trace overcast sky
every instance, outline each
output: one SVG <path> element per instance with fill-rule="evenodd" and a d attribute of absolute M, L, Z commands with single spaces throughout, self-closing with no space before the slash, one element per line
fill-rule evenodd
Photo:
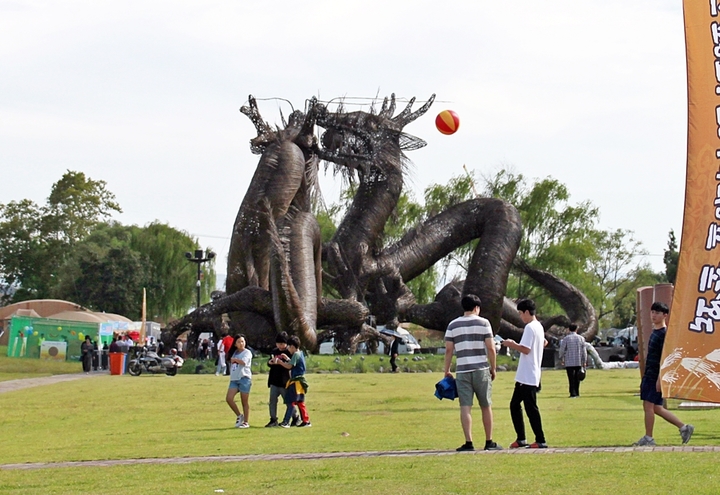
<path fill-rule="evenodd" d="M 125 211 L 115 218 L 125 224 L 145 225 L 155 219 L 190 233 L 220 254 L 217 271 L 224 274 L 231 227 L 258 160 L 248 147 L 256 129 L 238 110 L 251 94 L 259 98 L 285 98 L 301 110 L 307 98 L 386 96 L 395 91 L 399 98 L 438 96 L 429 112 L 405 130 L 427 141 L 428 147 L 407 154 L 413 164 L 407 186 L 420 198 L 426 186 L 463 174 L 463 164 L 483 176 L 508 166 L 530 178 L 552 177 L 568 185 L 572 203 L 589 200 L 600 208 L 602 229 L 632 229 L 652 255 L 645 259 L 660 271 L 669 229 L 680 235 L 684 200 L 686 156 L 686 80 L 681 0 L 576 0 L 514 1 L 456 0 L 452 2 L 376 0 L 314 1 L 67 1 L 57 2 L 0 0 L 0 203 L 27 198 L 44 204 L 53 183 L 67 170 L 82 171 L 94 180 L 104 180 Z M 461 118 L 461 128 L 454 136 L 442 136 L 434 127 L 434 115 L 446 108 L 455 110 Z M 291 105 L 274 100 L 260 101 L 262 116 L 271 123 L 280 123 L 280 110 L 288 116 Z M 328 175 L 323 181 L 326 203 L 336 202 L 339 179 Z"/>

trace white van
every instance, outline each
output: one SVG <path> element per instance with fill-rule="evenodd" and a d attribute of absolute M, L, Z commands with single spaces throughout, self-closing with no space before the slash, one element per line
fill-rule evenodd
<path fill-rule="evenodd" d="M 331 355 L 336 353 L 334 338 L 329 341 L 321 343 L 319 347 L 319 351 L 318 351 L 320 355 Z"/>
<path fill-rule="evenodd" d="M 403 337 L 398 347 L 398 354 L 414 354 L 419 351 L 421 346 L 413 336 L 406 330 L 400 327 L 394 330 Z M 383 342 L 380 341 L 377 352 L 379 354 L 385 354 L 385 346 Z M 384 330 L 385 326 L 378 326 L 378 331 Z"/>
<path fill-rule="evenodd" d="M 402 336 L 402 340 L 398 347 L 398 354 L 412 354 L 419 352 L 420 346 L 416 339 L 405 329 L 399 327 L 395 330 Z M 334 339 L 320 344 L 319 349 L 319 354 L 324 355 L 330 355 L 338 353 L 336 351 Z M 380 340 L 376 354 L 385 354 L 385 344 Z M 384 326 L 379 326 L 378 330 L 384 329 Z"/>

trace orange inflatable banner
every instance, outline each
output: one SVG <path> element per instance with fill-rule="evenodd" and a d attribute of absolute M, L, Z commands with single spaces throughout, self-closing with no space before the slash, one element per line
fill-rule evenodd
<path fill-rule="evenodd" d="M 687 169 L 684 214 L 678 270 L 661 366 L 661 382 L 664 397 L 720 403 L 720 333 L 714 333 L 720 322 L 720 8 L 717 0 L 685 0 L 683 4 L 685 24 L 688 88 L 688 136 Z"/>

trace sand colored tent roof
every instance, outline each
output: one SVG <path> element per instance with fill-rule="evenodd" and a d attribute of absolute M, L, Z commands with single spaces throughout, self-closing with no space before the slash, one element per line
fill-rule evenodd
<path fill-rule="evenodd" d="M 31 309 L 17 309 L 11 316 L 31 317 L 34 318 L 41 318 L 41 317 L 35 310 Z"/>
<path fill-rule="evenodd" d="M 85 311 L 62 311 L 62 312 L 51 315 L 47 318 L 70 321 L 91 322 L 101 323 L 110 322 L 131 322 L 133 321 L 123 316 L 112 313 L 108 313 Z"/>
<path fill-rule="evenodd" d="M 132 320 L 124 316 L 114 313 L 94 312 L 97 316 L 103 319 L 103 321 L 114 322 L 132 322 Z"/>
<path fill-rule="evenodd" d="M 37 317 L 46 317 L 64 311 L 87 311 L 81 305 L 68 301 L 52 299 L 44 299 L 40 300 L 31 300 L 19 302 L 0 308 L 0 320 L 8 319 L 19 310 L 31 310 L 35 312 Z"/>
<path fill-rule="evenodd" d="M 48 318 L 52 319 L 70 321 L 84 322 L 95 323 L 102 323 L 107 321 L 99 316 L 95 313 L 88 311 L 64 311 L 48 316 Z"/>

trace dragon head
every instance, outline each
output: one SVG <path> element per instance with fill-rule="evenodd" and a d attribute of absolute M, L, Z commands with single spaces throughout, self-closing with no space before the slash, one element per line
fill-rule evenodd
<path fill-rule="evenodd" d="M 321 148 L 318 152 L 318 156 L 327 161 L 350 168 L 367 172 L 372 166 L 381 167 L 384 160 L 378 160 L 380 153 L 387 152 L 388 148 L 395 149 L 399 152 L 422 148 L 426 143 L 422 140 L 403 132 L 404 127 L 424 114 L 434 101 L 434 93 L 423 106 L 414 112 L 411 110 L 416 98 L 411 99 L 405 109 L 397 115 L 393 116 L 396 106 L 395 97 L 393 93 L 390 98 L 385 98 L 381 109 L 378 113 L 361 111 L 345 112 L 342 106 L 335 112 L 328 111 L 326 107 L 318 104 L 316 119 L 316 124 L 326 130 L 321 137 Z"/>

